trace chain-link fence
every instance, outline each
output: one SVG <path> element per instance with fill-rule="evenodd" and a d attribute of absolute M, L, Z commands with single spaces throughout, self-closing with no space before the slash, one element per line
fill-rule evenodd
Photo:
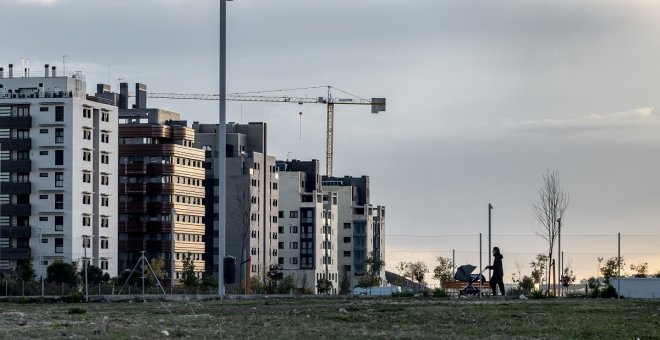
<path fill-rule="evenodd" d="M 561 235 L 561 257 L 563 261 L 562 268 L 568 268 L 575 278 L 575 283 L 579 283 L 591 277 L 603 277 L 600 269 L 607 265 L 607 260 L 621 256 L 620 276 L 632 276 L 640 273 L 635 269 L 631 269 L 631 265 L 647 264 L 646 276 L 654 276 L 660 272 L 660 235 L 635 235 L 615 234 L 613 235 Z M 437 257 L 443 257 L 454 261 L 454 267 L 466 264 L 471 264 L 477 267 L 474 273 L 487 266 L 492 259 L 487 234 L 467 235 L 386 235 L 386 270 L 402 275 L 401 262 L 423 262 L 429 270 L 424 279 L 428 287 L 437 287 L 439 282 L 433 279 L 433 271 L 438 264 Z M 499 247 L 503 256 L 504 282 L 512 285 L 514 279 L 532 275 L 532 262 L 537 262 L 537 255 L 542 254 L 547 256 L 549 252 L 548 242 L 538 235 L 491 235 L 491 247 Z M 558 268 L 561 262 L 557 261 L 553 272 L 547 273 L 547 262 L 543 276 L 544 282 L 549 277 L 550 283 L 559 282 Z M 556 261 L 559 243 L 557 239 L 552 256 Z M 487 271 L 483 274 L 488 277 Z"/>
<path fill-rule="evenodd" d="M 0 279 L 0 297 L 7 296 L 11 297 L 22 296 L 42 296 L 42 284 L 38 281 L 24 281 L 17 279 L 8 278 L 6 279 Z M 141 295 L 143 292 L 141 284 L 124 286 L 110 283 L 102 283 L 98 284 L 88 283 L 88 291 L 90 296 L 97 295 Z M 163 290 L 168 294 L 194 294 L 198 295 L 211 294 L 217 294 L 217 288 L 213 287 L 205 288 L 202 287 L 190 288 L 179 286 L 172 288 L 166 286 L 161 289 L 160 287 L 146 284 L 144 290 L 144 294 L 149 295 L 156 295 L 163 294 Z M 74 284 L 50 282 L 52 283 L 43 282 L 43 296 L 53 297 L 68 296 L 74 293 L 84 293 L 84 282 Z"/>

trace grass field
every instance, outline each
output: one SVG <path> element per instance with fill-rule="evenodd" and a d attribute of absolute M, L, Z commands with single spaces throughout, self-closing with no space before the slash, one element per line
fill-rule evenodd
<path fill-rule="evenodd" d="M 380 298 L 306 298 L 273 298 L 237 301 L 171 302 L 141 302 L 70 304 L 24 304 L 0 303 L 0 339 L 38 338 L 79 338 L 144 339 L 174 337 L 198 339 L 245 338 L 288 338 L 292 339 L 341 338 L 546 338 L 584 339 L 588 338 L 637 339 L 660 339 L 660 300 L 548 299 L 544 300 L 486 299 Z M 68 314 L 74 312 L 85 314 Z"/>

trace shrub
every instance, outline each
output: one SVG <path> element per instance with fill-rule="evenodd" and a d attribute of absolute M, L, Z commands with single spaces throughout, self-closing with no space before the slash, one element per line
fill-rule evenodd
<path fill-rule="evenodd" d="M 406 297 L 413 297 L 414 295 L 415 294 L 411 291 L 407 291 L 405 292 L 394 292 L 392 293 L 392 297 L 397 297 L 401 298 Z"/>
<path fill-rule="evenodd" d="M 567 298 L 585 298 L 588 296 L 583 292 L 568 292 L 566 295 Z"/>
<path fill-rule="evenodd" d="M 541 299 L 548 298 L 548 296 L 544 291 L 539 289 L 540 290 L 533 290 L 531 291 L 530 298 L 535 299 Z"/>
<path fill-rule="evenodd" d="M 435 288 L 433 291 L 432 296 L 435 297 L 446 297 L 447 295 L 447 294 L 444 289 L 440 288 Z"/>
<path fill-rule="evenodd" d="M 83 298 L 83 293 L 81 292 L 71 292 L 68 296 L 68 297 L 67 301 L 71 303 L 77 303 L 82 302 Z"/>
<path fill-rule="evenodd" d="M 68 310 L 67 314 L 86 314 L 86 310 L 82 308 L 77 307 L 73 307 Z"/>
<path fill-rule="evenodd" d="M 609 285 L 601 291 L 599 297 L 604 298 L 617 298 L 618 296 L 616 289 L 611 285 Z"/>

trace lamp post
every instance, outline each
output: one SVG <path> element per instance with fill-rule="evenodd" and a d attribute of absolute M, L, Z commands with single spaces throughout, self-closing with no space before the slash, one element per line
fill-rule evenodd
<path fill-rule="evenodd" d="M 491 205 L 489 202 L 488 207 L 488 251 L 489 255 L 492 249 L 491 240 L 491 213 L 493 209 L 492 203 Z M 492 261 L 491 256 L 488 256 L 488 265 L 489 267 L 492 263 L 490 262 Z"/>
<path fill-rule="evenodd" d="M 87 256 L 88 238 L 87 236 L 83 236 L 83 242 L 84 256 L 83 265 L 84 269 L 85 289 L 85 298 L 86 302 L 89 302 L 88 289 L 88 261 Z"/>
<path fill-rule="evenodd" d="M 562 294 L 562 286 L 563 264 L 561 257 L 561 218 L 557 218 L 558 230 L 558 251 L 557 255 L 558 261 L 558 269 L 559 286 L 558 295 L 561 296 Z"/>
<path fill-rule="evenodd" d="M 219 111 L 218 142 L 217 154 L 218 156 L 218 177 L 219 179 L 218 192 L 219 199 L 218 206 L 218 293 L 222 299 L 225 295 L 224 272 L 224 260 L 226 253 L 225 245 L 226 237 L 226 2 L 232 0 L 220 0 L 220 21 L 219 68 Z"/>
<path fill-rule="evenodd" d="M 42 232 L 42 228 L 40 225 L 36 225 L 39 230 L 39 236 L 40 256 L 40 260 L 41 276 L 40 274 L 41 280 L 41 296 L 43 299 L 44 295 L 44 280 L 43 275 L 44 277 L 43 261 Z"/>

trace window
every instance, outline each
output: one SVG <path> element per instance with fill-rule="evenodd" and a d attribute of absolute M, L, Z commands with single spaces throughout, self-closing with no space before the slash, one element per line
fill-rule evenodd
<path fill-rule="evenodd" d="M 278 257 L 278 263 L 279 265 L 283 265 L 284 263 L 284 258 L 282 257 Z"/>
<path fill-rule="evenodd" d="M 20 173 L 16 175 L 16 182 L 23 183 L 29 182 L 29 173 Z"/>
<path fill-rule="evenodd" d="M 64 107 L 62 106 L 56 106 L 55 109 L 55 121 L 64 121 Z"/>
<path fill-rule="evenodd" d="M 90 140 L 91 140 L 92 131 L 87 129 L 84 129 L 83 132 L 83 139 Z"/>
<path fill-rule="evenodd" d="M 91 183 L 91 175 L 92 174 L 84 172 L 86 173 L 83 173 L 83 182 L 86 183 Z"/>
<path fill-rule="evenodd" d="M 290 249 L 298 249 L 298 242 L 291 242 L 290 245 Z"/>
<path fill-rule="evenodd" d="M 91 239 L 88 237 L 83 236 L 83 248 L 90 248 L 91 246 Z"/>
<path fill-rule="evenodd" d="M 40 155 L 44 156 L 42 155 L 48 155 L 49 154 L 48 151 L 40 151 Z"/>
<path fill-rule="evenodd" d="M 107 218 L 101 218 L 101 227 L 104 228 L 108 228 L 109 226 L 109 219 Z"/>
<path fill-rule="evenodd" d="M 102 175 L 101 178 L 101 185 L 108 185 L 109 183 L 109 176 L 105 175 Z"/>
<path fill-rule="evenodd" d="M 296 257 L 292 257 L 291 259 L 290 257 L 291 264 L 297 265 L 298 263 L 298 258 Z"/>
<path fill-rule="evenodd" d="M 290 211 L 290 218 L 298 218 L 298 211 Z"/>
<path fill-rule="evenodd" d="M 109 240 L 107 239 L 101 239 L 101 249 L 108 249 L 109 247 Z"/>
<path fill-rule="evenodd" d="M 55 238 L 55 243 L 54 241 L 55 249 L 55 253 L 63 253 L 63 238 Z"/>
<path fill-rule="evenodd" d="M 62 128 L 56 128 L 55 131 L 55 142 L 56 144 L 60 144 L 64 143 L 64 129 Z"/>
<path fill-rule="evenodd" d="M 350 230 L 351 228 L 351 223 L 344 223 L 344 230 Z"/>
<path fill-rule="evenodd" d="M 48 107 L 40 107 L 40 112 L 46 112 L 50 109 Z"/>
<path fill-rule="evenodd" d="M 20 130 L 16 130 L 16 134 L 17 138 L 21 139 L 24 138 L 30 138 L 29 135 L 29 129 L 18 129 Z"/>
<path fill-rule="evenodd" d="M 89 216 L 83 216 L 82 219 L 82 225 L 85 226 L 90 226 L 91 224 L 91 217 Z"/>
<path fill-rule="evenodd" d="M 108 270 L 108 261 L 106 260 L 102 260 L 100 261 L 101 269 L 104 270 Z"/>
<path fill-rule="evenodd" d="M 48 129 L 40 129 L 40 134 L 46 134 L 48 133 Z"/>
<path fill-rule="evenodd" d="M 351 255 L 351 251 L 344 251 L 343 254 L 344 257 L 350 257 Z"/>
<path fill-rule="evenodd" d="M 91 203 L 91 195 L 87 194 L 83 194 L 82 197 L 82 204 L 86 205 L 90 205 Z"/>
<path fill-rule="evenodd" d="M 110 118 L 110 116 L 109 112 L 102 111 L 101 118 L 101 120 L 105 122 L 109 122 Z"/>
<path fill-rule="evenodd" d="M 109 164 L 109 155 L 105 154 L 102 154 L 101 157 L 101 163 L 105 164 Z"/>
<path fill-rule="evenodd" d="M 63 209 L 63 194 L 55 194 L 55 209 Z"/>
<path fill-rule="evenodd" d="M 64 176 L 63 172 L 55 172 L 55 187 L 63 187 Z"/>
<path fill-rule="evenodd" d="M 48 177 L 48 173 L 40 173 L 40 177 L 44 178 L 47 177 Z"/>
<path fill-rule="evenodd" d="M 343 239 L 343 243 L 351 243 L 351 237 L 344 237 Z"/>
<path fill-rule="evenodd" d="M 64 150 L 55 150 L 55 165 L 63 165 L 63 156 Z"/>
<path fill-rule="evenodd" d="M 105 196 L 102 196 L 101 199 L 101 206 L 105 206 L 105 207 L 109 206 L 109 197 Z"/>
<path fill-rule="evenodd" d="M 42 222 L 47 222 L 48 220 L 48 216 L 40 216 L 39 221 Z"/>
<path fill-rule="evenodd" d="M 278 242 L 278 249 L 284 249 L 284 242 Z"/>
<path fill-rule="evenodd" d="M 284 218 L 284 211 L 279 211 L 278 213 L 278 217 L 280 218 Z"/>
<path fill-rule="evenodd" d="M 83 151 L 83 161 L 91 161 L 91 152 L 89 151 Z"/>
<path fill-rule="evenodd" d="M 284 233 L 284 227 L 282 226 L 278 226 L 278 233 Z"/>
<path fill-rule="evenodd" d="M 272 183 L 272 188 L 273 190 L 277 190 L 278 188 L 278 183 Z"/>
<path fill-rule="evenodd" d="M 91 118 L 92 116 L 92 110 L 90 109 L 83 109 L 83 118 Z"/>
<path fill-rule="evenodd" d="M 294 226 L 290 225 L 290 233 L 294 234 L 298 233 L 298 226 Z"/>
<path fill-rule="evenodd" d="M 55 216 L 55 231 L 63 231 L 63 216 Z"/>
<path fill-rule="evenodd" d="M 104 143 L 109 143 L 109 134 L 107 133 L 102 133 L 101 136 L 101 142 Z"/>

